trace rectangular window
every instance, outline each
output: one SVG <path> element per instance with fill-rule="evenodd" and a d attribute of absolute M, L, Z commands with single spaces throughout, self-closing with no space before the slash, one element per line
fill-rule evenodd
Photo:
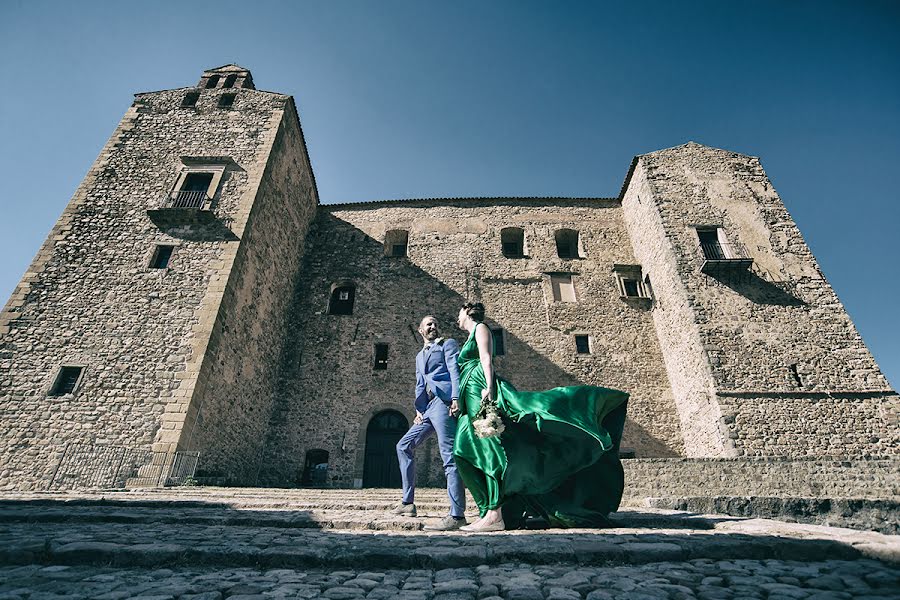
<path fill-rule="evenodd" d="M 175 246 L 167 245 L 158 245 L 155 250 L 152 258 L 149 267 L 155 269 L 163 269 L 167 268 Z"/>
<path fill-rule="evenodd" d="M 704 257 L 708 260 L 723 260 L 727 258 L 725 248 L 722 242 L 722 238 L 719 228 L 708 228 L 704 229 L 698 229 L 697 232 L 700 244 Z"/>
<path fill-rule="evenodd" d="M 199 99 L 200 94 L 197 92 L 188 92 L 184 97 L 181 106 L 184 107 L 194 107 Z"/>
<path fill-rule="evenodd" d="M 577 302 L 572 274 L 551 274 L 551 283 L 554 302 L 568 302 L 572 303 Z"/>
<path fill-rule="evenodd" d="M 493 339 L 494 353 L 495 356 L 501 356 L 505 355 L 505 345 L 504 330 L 501 328 L 495 328 L 491 330 Z"/>
<path fill-rule="evenodd" d="M 643 273 L 640 265 L 633 265 L 615 264 L 613 268 L 620 296 L 624 298 L 650 298 L 649 291 L 649 285 L 645 285 L 642 279 Z"/>
<path fill-rule="evenodd" d="M 384 343 L 376 343 L 374 346 L 374 359 L 373 370 L 387 370 L 388 350 L 388 344 Z"/>
<path fill-rule="evenodd" d="M 220 96 L 218 106 L 221 108 L 232 108 L 235 100 L 236 94 L 224 94 Z"/>
<path fill-rule="evenodd" d="M 576 352 L 579 354 L 590 354 L 590 344 L 588 335 L 575 335 Z"/>
<path fill-rule="evenodd" d="M 407 257 L 409 233 L 407 230 L 392 230 L 385 233 L 385 255 L 391 257 Z"/>
<path fill-rule="evenodd" d="M 80 378 L 83 368 L 76 366 L 62 366 L 49 393 L 50 396 L 60 396 L 73 393 Z"/>
<path fill-rule="evenodd" d="M 640 286 L 638 280 L 625 278 L 622 281 L 624 292 L 625 297 L 641 297 Z"/>

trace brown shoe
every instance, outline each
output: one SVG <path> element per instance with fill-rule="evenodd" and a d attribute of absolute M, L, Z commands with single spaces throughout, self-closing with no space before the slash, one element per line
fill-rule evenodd
<path fill-rule="evenodd" d="M 423 529 L 429 531 L 450 531 L 459 529 L 467 524 L 467 521 L 465 517 L 455 517 L 448 515 L 435 524 L 426 525 Z"/>
<path fill-rule="evenodd" d="M 391 512 L 391 514 L 402 516 L 413 517 L 417 517 L 417 512 L 416 507 L 414 503 L 409 504 L 405 504 L 401 503 L 395 508 Z"/>

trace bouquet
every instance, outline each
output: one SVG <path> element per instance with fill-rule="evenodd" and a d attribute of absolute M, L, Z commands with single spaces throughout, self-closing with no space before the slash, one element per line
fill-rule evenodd
<path fill-rule="evenodd" d="M 506 428 L 501 417 L 501 411 L 495 398 L 490 398 L 486 388 L 482 395 L 482 400 L 480 408 L 472 423 L 476 435 L 480 438 L 486 438 L 495 437 L 501 435 Z"/>

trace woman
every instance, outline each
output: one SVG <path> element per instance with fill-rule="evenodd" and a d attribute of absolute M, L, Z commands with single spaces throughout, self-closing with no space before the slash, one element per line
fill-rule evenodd
<path fill-rule="evenodd" d="M 454 453 L 457 469 L 479 508 L 481 519 L 462 529 L 468 531 L 494 531 L 524 526 L 525 516 L 543 517 L 550 525 L 561 527 L 594 527 L 608 525 L 607 514 L 617 509 L 623 492 L 624 478 L 618 454 L 628 395 L 621 391 L 591 386 L 562 387 L 542 392 L 521 392 L 495 374 L 493 363 L 493 337 L 484 322 L 485 312 L 482 303 L 466 303 L 459 312 L 458 326 L 470 333 L 459 354 L 460 380 L 459 417 Z"/>

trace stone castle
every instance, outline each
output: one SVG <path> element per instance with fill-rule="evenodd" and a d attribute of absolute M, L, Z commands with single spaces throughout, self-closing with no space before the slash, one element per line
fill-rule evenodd
<path fill-rule="evenodd" d="M 631 392 L 623 455 L 632 485 L 649 494 L 680 484 L 759 493 L 791 486 L 797 494 L 821 491 L 897 494 L 898 401 L 756 158 L 693 143 L 634 157 L 617 198 L 450 198 L 321 205 L 293 97 L 256 89 L 248 69 L 229 65 L 204 72 L 197 86 L 138 94 L 38 253 L 0 316 L 1 489 L 51 489 L 68 486 L 165 484 L 184 470 L 200 481 L 237 485 L 366 487 L 396 485 L 393 445 L 411 421 L 418 320 L 435 313 L 446 335 L 463 337 L 453 323 L 462 302 L 484 301 L 496 340 L 498 371 L 523 390 L 588 382 Z M 433 467 L 422 476 L 440 486 L 441 471 Z"/>

